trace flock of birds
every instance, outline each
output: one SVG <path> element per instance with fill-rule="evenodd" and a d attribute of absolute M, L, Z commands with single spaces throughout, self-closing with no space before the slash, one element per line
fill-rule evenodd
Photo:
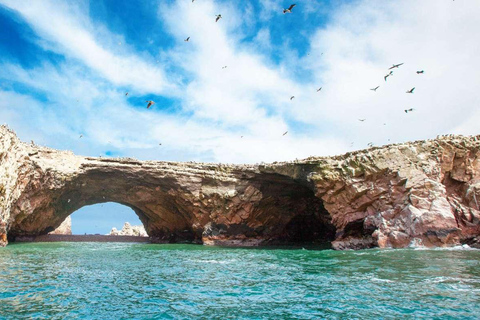
<path fill-rule="evenodd" d="M 405 63 L 400 63 L 398 64 L 393 64 L 392 67 L 389 68 L 389 73 L 384 76 L 385 83 L 386 81 L 387 83 L 387 78 L 393 75 L 393 69 L 397 69 Z M 409 90 L 406 91 L 406 93 L 411 94 L 413 94 L 415 89 L 415 87 L 414 87 Z M 408 109 L 405 109 L 404 112 L 406 113 L 414 111 L 413 107 Z M 420 71 L 416 71 L 416 73 L 417 75 L 424 74 L 424 70 L 418 70 Z M 375 92 L 377 91 L 377 89 L 381 86 L 376 86 L 375 88 L 369 89 Z M 365 121 L 365 119 L 359 119 L 359 121 Z"/>
<path fill-rule="evenodd" d="M 393 69 L 397 69 L 405 63 L 400 63 L 398 64 L 394 64 L 388 69 L 389 71 L 384 77 L 384 81 L 387 82 L 388 77 L 392 76 L 394 73 Z M 292 9 L 297 5 L 292 3 L 288 8 L 283 9 L 284 14 L 288 13 L 292 13 Z M 147 106 L 147 110 L 156 103 L 152 100 L 146 100 Z M 215 16 L 215 22 L 218 22 L 223 17 L 220 13 Z M 405 92 L 409 94 L 414 94 L 415 86 L 409 90 Z M 404 109 L 405 114 L 414 111 L 414 108 Z M 380 84 L 374 88 L 369 89 L 375 92 L 380 88 Z M 424 70 L 420 70 L 415 72 L 419 75 L 424 74 Z M 184 39 L 184 42 L 190 42 L 190 36 Z M 290 102 L 291 101 L 296 98 L 293 94 L 290 98 Z M 315 91 L 320 92 L 323 87 L 320 87 Z M 285 131 L 282 136 L 288 135 L 288 131 Z M 361 122 L 363 122 L 367 119 L 357 119 Z M 371 147 L 374 145 L 370 142 L 367 146 Z M 226 65 L 221 68 L 226 70 L 227 66 Z M 129 92 L 126 92 L 124 96 L 128 96 Z M 81 138 L 84 136 L 82 135 L 79 137 Z M 192 0 L 192 3 L 196 1 Z M 243 136 L 240 137 L 243 138 Z"/>
<path fill-rule="evenodd" d="M 297 5 L 295 4 L 291 4 L 288 8 L 284 9 L 283 8 L 283 13 L 291 13 L 293 8 Z M 152 100 L 147 100 L 145 101 L 147 104 L 147 109 L 148 109 L 156 103 Z M 215 22 L 218 22 L 222 17 L 222 15 L 221 14 L 217 14 L 215 17 Z M 190 40 L 190 36 L 189 36 L 183 40 L 185 41 L 183 42 L 189 42 Z M 295 97 L 296 96 L 291 96 L 290 100 L 293 100 Z M 283 137 L 284 136 L 289 132 L 287 131 L 283 133 Z M 318 92 L 322 90 L 322 87 L 321 87 L 316 91 Z M 227 67 L 228 66 L 223 66 L 222 69 L 226 69 Z M 128 96 L 129 92 L 127 92 L 126 91 L 125 96 Z M 193 4 L 195 0 L 192 0 L 192 2 Z M 81 138 L 84 136 L 82 135 L 79 137 Z M 243 136 L 240 137 L 243 138 Z M 162 143 L 158 144 L 161 145 L 161 144 Z"/>

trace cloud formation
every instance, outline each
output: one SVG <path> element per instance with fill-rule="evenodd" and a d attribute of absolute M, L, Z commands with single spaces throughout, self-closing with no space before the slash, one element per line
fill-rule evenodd
<path fill-rule="evenodd" d="M 266 0 L 242 4 L 213 1 L 176 1 L 168 5 L 160 4 L 149 18 L 161 21 L 174 44 L 158 48 L 159 63 L 154 55 L 124 44 L 123 35 L 91 17 L 84 2 L 30 1 L 0 0 L 3 5 L 21 16 L 40 38 L 37 44 L 46 51 L 54 51 L 66 59 L 55 66 L 47 61 L 31 69 L 3 59 L 0 66 L 5 72 L 0 77 L 10 85 L 0 87 L 0 118 L 13 126 L 24 140 L 34 139 L 51 146 L 90 155 L 109 154 L 159 160 L 245 162 L 288 160 L 315 155 L 330 155 L 366 147 L 368 143 L 381 144 L 428 138 L 447 133 L 477 134 L 480 73 L 471 71 L 480 68 L 478 35 L 480 7 L 473 2 L 437 1 L 433 0 L 392 2 L 378 1 L 342 1 L 337 7 L 299 0 L 293 14 L 283 15 L 278 2 Z M 386 70 L 394 63 L 405 63 L 385 82 Z M 298 28 L 298 36 L 306 40 L 300 46 L 286 28 Z M 152 96 L 158 101 L 154 108 L 147 110 L 142 101 Z M 280 42 L 277 28 L 286 30 Z M 326 20 L 313 21 L 316 16 L 327 16 Z M 17 105 L 28 106 L 28 111 L 16 109 Z M 223 17 L 218 23 L 214 20 L 219 12 Z M 416 88 L 413 94 L 406 93 L 412 86 Z M 416 70 L 424 70 L 425 74 L 417 75 Z M 133 92 L 125 98 L 125 91 Z M 407 114 L 404 109 L 415 109 Z M 376 92 L 369 89 L 380 86 Z"/>

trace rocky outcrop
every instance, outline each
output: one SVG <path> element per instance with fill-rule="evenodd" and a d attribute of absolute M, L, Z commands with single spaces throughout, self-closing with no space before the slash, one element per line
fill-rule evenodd
<path fill-rule="evenodd" d="M 253 245 L 277 243 L 330 241 L 335 249 L 356 249 L 372 247 L 406 247 L 413 242 L 429 246 L 447 246 L 471 242 L 480 234 L 480 213 L 478 203 L 480 199 L 480 137 L 455 136 L 368 149 L 334 157 L 310 158 L 300 161 L 255 165 L 236 165 L 142 161 L 131 159 L 94 158 L 77 156 L 70 152 L 54 150 L 20 142 L 13 132 L 2 126 L 0 132 L 0 241 L 13 240 L 18 236 L 45 234 L 55 229 L 73 212 L 86 205 L 110 201 L 130 206 L 139 217 L 153 242 L 194 242 L 218 245 Z"/>
<path fill-rule="evenodd" d="M 71 224 L 72 224 L 71 220 L 71 216 L 68 216 L 61 224 L 61 225 L 51 232 L 48 234 L 59 235 L 72 235 Z"/>
<path fill-rule="evenodd" d="M 129 222 L 125 222 L 125 223 L 121 230 L 117 230 L 114 226 L 108 235 L 117 236 L 135 236 L 148 237 L 148 235 L 145 230 L 143 226 L 131 226 Z"/>

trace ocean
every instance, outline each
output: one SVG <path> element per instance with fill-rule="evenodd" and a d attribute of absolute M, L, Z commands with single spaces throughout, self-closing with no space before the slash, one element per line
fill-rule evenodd
<path fill-rule="evenodd" d="M 175 244 L 166 245 L 127 243 L 22 243 L 0 248 L 0 319 L 275 319 L 480 319 L 480 250 L 464 248 L 440 249 L 376 249 L 356 251 L 332 251 L 314 247 L 278 248 L 228 248 Z"/>

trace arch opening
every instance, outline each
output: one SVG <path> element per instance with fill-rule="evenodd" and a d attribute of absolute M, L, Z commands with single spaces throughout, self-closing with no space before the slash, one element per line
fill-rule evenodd
<path fill-rule="evenodd" d="M 69 216 L 71 219 L 71 231 L 72 235 L 119 235 L 148 236 L 147 232 L 144 225 L 139 216 L 134 209 L 126 205 L 114 202 L 107 202 L 84 206 L 74 212 Z"/>

